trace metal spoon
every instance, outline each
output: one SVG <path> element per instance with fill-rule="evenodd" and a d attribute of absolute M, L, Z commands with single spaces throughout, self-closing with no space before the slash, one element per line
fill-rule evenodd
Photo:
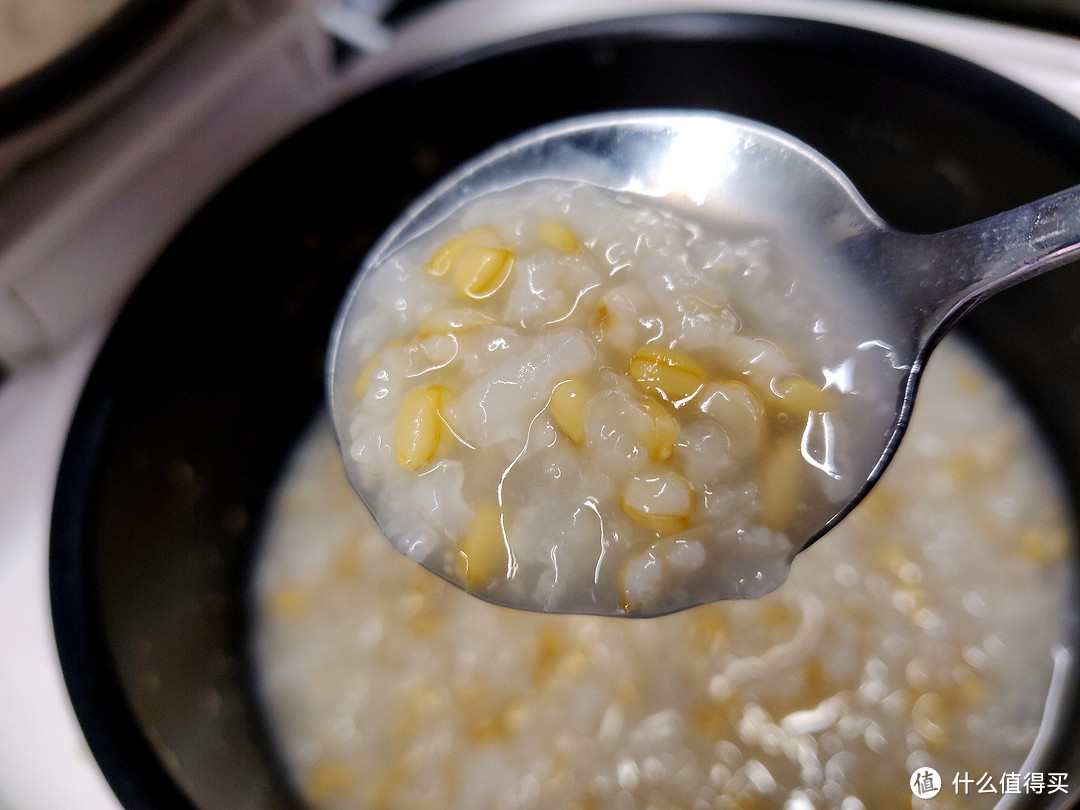
<path fill-rule="evenodd" d="M 823 514 L 819 527 L 796 540 L 795 553 L 806 548 L 840 520 L 871 488 L 893 457 L 909 419 L 922 368 L 933 347 L 964 312 L 993 293 L 1069 261 L 1080 247 L 1080 187 L 1072 188 L 990 218 L 941 233 L 926 235 L 901 234 L 884 223 L 836 166 L 807 145 L 778 130 L 751 121 L 717 113 L 661 111 L 607 113 L 555 123 L 499 145 L 451 175 L 408 209 L 368 255 L 364 268 L 376 267 L 403 245 L 440 222 L 469 200 L 491 191 L 541 179 L 566 180 L 663 199 L 666 204 L 727 222 L 764 222 L 795 241 L 802 256 L 835 274 L 868 311 L 862 314 L 874 325 L 874 343 L 883 356 L 882 383 L 891 394 L 877 411 L 865 414 L 859 425 L 865 440 L 845 502 Z M 328 394 L 340 438 L 348 382 L 340 374 L 344 327 L 363 287 L 363 269 L 343 304 L 333 336 L 327 368 Z M 696 597 L 689 603 L 665 605 L 660 613 L 706 601 Z M 580 612 L 616 613 L 607 606 Z M 543 610 L 527 600 L 514 606 Z M 353 484 L 370 505 L 370 494 Z"/>

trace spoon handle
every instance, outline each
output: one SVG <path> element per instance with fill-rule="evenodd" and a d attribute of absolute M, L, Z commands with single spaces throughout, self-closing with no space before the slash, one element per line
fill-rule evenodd
<path fill-rule="evenodd" d="M 894 268 L 893 289 L 919 317 L 922 324 L 921 337 L 926 345 L 972 306 L 1004 288 L 1065 264 L 1080 253 L 1080 186 L 1076 186 L 989 218 L 940 233 L 920 236 L 892 233 L 889 242 L 887 267 Z"/>

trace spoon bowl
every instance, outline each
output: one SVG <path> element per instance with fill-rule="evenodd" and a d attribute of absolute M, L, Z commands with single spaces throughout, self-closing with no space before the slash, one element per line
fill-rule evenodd
<path fill-rule="evenodd" d="M 345 359 L 352 348 L 348 332 L 372 270 L 482 196 L 537 181 L 568 182 L 651 199 L 694 222 L 721 222 L 728 229 L 766 230 L 784 243 L 791 299 L 823 284 L 843 295 L 845 310 L 857 327 L 851 332 L 853 367 L 832 369 L 834 385 L 872 389 L 852 425 L 861 439 L 850 453 L 835 502 L 819 508 L 815 525 L 796 538 L 787 563 L 836 524 L 873 487 L 895 452 L 909 419 L 923 365 L 936 343 L 967 309 L 997 291 L 1068 261 L 1080 244 L 1080 189 L 1074 188 L 980 222 L 938 234 L 916 235 L 893 230 L 873 211 L 839 169 L 814 149 L 781 131 L 748 120 L 717 113 L 658 110 L 600 114 L 552 124 L 499 145 L 453 173 L 410 207 L 372 249 L 343 303 L 332 338 L 327 369 L 329 401 L 343 451 L 348 456 L 348 391 L 352 382 Z M 766 590 L 741 588 L 704 597 L 698 592 L 657 612 L 668 612 L 715 598 L 762 595 Z M 352 485 L 371 508 L 375 494 L 350 471 Z M 530 601 L 479 596 L 529 609 L 551 609 Z M 608 604 L 591 610 L 573 606 L 569 611 L 627 615 Z"/>

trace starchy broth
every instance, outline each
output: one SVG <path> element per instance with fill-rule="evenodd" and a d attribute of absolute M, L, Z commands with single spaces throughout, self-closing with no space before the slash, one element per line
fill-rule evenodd
<path fill-rule="evenodd" d="M 706 224 L 659 200 L 548 180 L 483 195 L 370 268 L 353 299 L 337 350 L 335 415 L 347 471 L 393 544 L 409 557 L 488 600 L 551 611 L 653 616 L 719 598 L 761 596 L 784 582 L 793 555 L 856 494 L 885 442 L 881 427 L 896 405 L 902 373 L 852 310 L 852 295 L 762 226 Z"/>
<path fill-rule="evenodd" d="M 944 776 L 1019 773 L 1036 736 L 1050 684 L 1052 651 L 1063 642 L 1065 612 L 1072 603 L 1075 532 L 1055 471 L 1026 415 L 1007 387 L 973 352 L 949 337 L 929 362 L 908 436 L 881 482 L 847 519 L 795 560 L 786 585 L 761 599 L 715 603 L 643 622 L 588 616 L 553 616 L 494 607 L 472 598 L 394 552 L 345 481 L 336 447 L 323 419 L 300 444 L 272 503 L 255 576 L 253 651 L 258 687 L 274 739 L 300 793 L 317 810 L 392 808 L 581 810 L 585 808 L 823 808 L 888 810 L 915 807 L 908 781 L 915 768 L 931 766 Z M 990 808 L 1000 796 L 975 793 L 956 798 L 949 784 L 927 807 Z"/>

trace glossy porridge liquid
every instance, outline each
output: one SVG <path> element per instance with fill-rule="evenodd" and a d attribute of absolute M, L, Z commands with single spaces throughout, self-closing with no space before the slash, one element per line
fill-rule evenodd
<path fill-rule="evenodd" d="M 299 446 L 272 506 L 255 578 L 253 650 L 260 694 L 277 745 L 302 797 L 318 810 L 353 808 L 541 808 L 545 810 L 700 808 L 989 808 L 997 795 L 954 796 L 951 785 L 925 806 L 907 786 L 914 769 L 929 765 L 945 776 L 1018 773 L 1038 733 L 1071 588 L 1074 530 L 1054 473 L 1027 418 L 1004 384 L 969 350 L 950 338 L 930 362 L 908 436 L 882 482 L 842 524 L 796 559 L 786 585 L 761 599 L 705 605 L 665 617 L 642 620 L 534 614 L 494 606 L 473 598 L 399 555 L 382 537 L 344 478 L 333 438 L 321 419 Z"/>
<path fill-rule="evenodd" d="M 875 336 L 880 324 L 859 324 L 854 294 L 775 237 L 763 226 L 698 223 L 656 200 L 545 180 L 481 196 L 365 271 L 358 292 L 349 299 L 335 361 L 335 420 L 348 473 L 389 538 L 404 554 L 488 600 L 549 611 L 657 615 L 715 599 L 760 596 L 783 583 L 792 556 L 861 488 L 882 449 L 903 376 Z"/>

